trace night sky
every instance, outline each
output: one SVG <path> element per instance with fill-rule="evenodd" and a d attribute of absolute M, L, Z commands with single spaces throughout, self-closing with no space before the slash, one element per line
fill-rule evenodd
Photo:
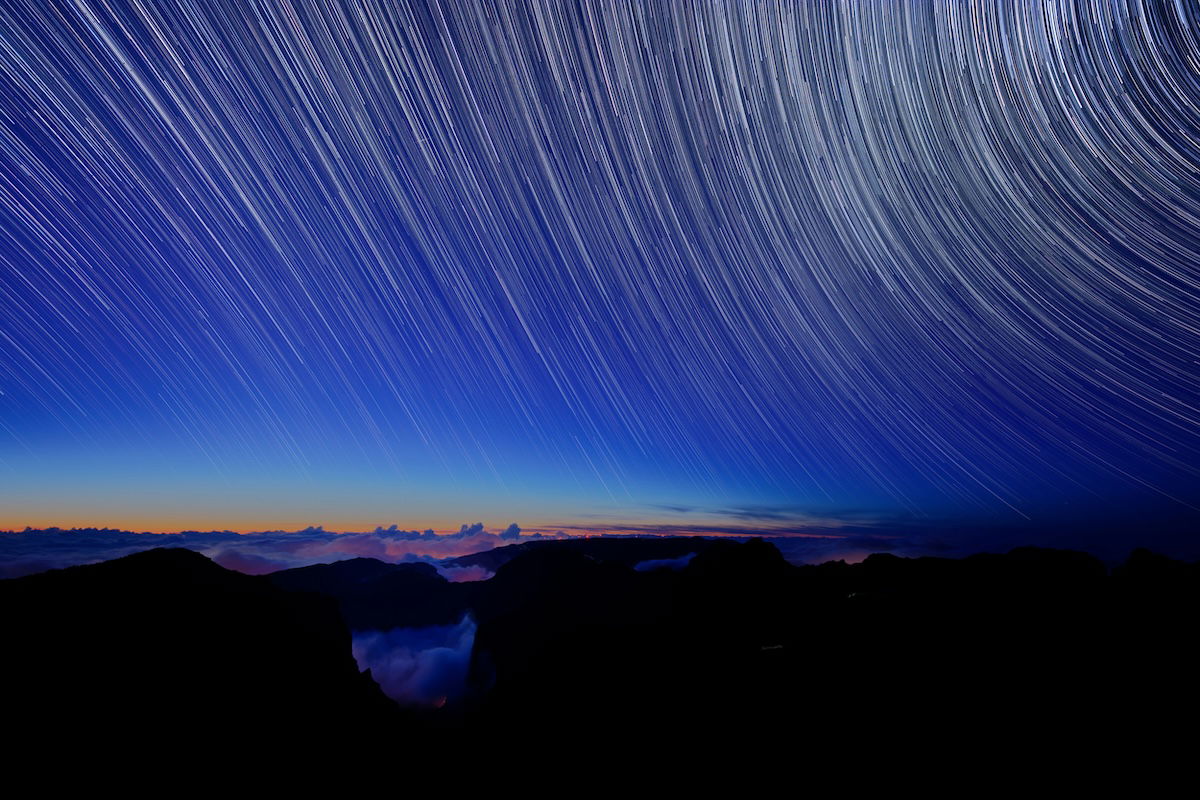
<path fill-rule="evenodd" d="M 1115 521 L 1136 528 L 1196 519 L 1200 462 L 1200 8 L 1196 2 L 540 2 L 0 0 L 0 527 L 102 525 L 154 531 L 306 526 L 453 530 L 476 520 L 534 530 L 809 530 L 1009 525 L 1037 531 Z"/>

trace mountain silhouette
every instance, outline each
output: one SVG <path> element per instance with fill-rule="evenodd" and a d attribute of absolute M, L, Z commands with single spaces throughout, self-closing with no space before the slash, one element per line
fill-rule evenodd
<path fill-rule="evenodd" d="M 701 537 L 642 537 L 622 535 L 553 540 L 537 540 L 504 546 L 448 560 L 447 564 L 453 566 L 481 566 L 493 572 L 506 563 L 523 555 L 544 550 L 558 552 L 576 552 L 598 561 L 608 561 L 633 566 L 642 561 L 672 559 L 700 552 L 717 544 L 718 540 Z"/>
<path fill-rule="evenodd" d="M 460 619 L 468 607 L 469 585 L 449 582 L 432 565 L 420 562 L 392 564 L 369 558 L 356 558 L 329 564 L 289 569 L 270 574 L 267 578 L 275 587 L 291 591 L 319 592 L 336 598 L 346 623 L 355 630 L 450 624 Z"/>
<path fill-rule="evenodd" d="M 73 567 L 0 582 L 0 603 L 11 612 L 4 615 L 4 686 L 12 687 L 5 705 L 6 724 L 29 738 L 69 736 L 92 744 L 111 740 L 117 727 L 134 741 L 198 742 L 211 734 L 247 736 L 260 743 L 299 742 L 340 731 L 389 729 L 398 712 L 368 676 L 360 673 L 351 654 L 349 632 L 333 602 L 319 595 L 280 591 L 264 579 L 225 570 L 202 555 L 186 549 L 153 549 L 95 565 Z"/>
<path fill-rule="evenodd" d="M 5 686 L 15 687 L 6 717 L 15 727 L 49 737 L 67 722 L 76 733 L 102 737 L 114 718 L 139 730 L 183 736 L 200 729 L 240 726 L 266 740 L 299 741 L 336 732 L 429 748 L 468 733 L 485 741 L 565 741 L 608 746 L 636 734 L 640 741 L 759 740 L 813 754 L 848 748 L 873 756 L 938 752 L 1083 750 L 1106 743 L 1151 740 L 1199 708 L 1191 634 L 1200 608 L 1199 568 L 1141 550 L 1111 572 L 1089 554 L 1030 547 L 957 559 L 873 555 L 858 564 L 790 565 L 768 541 L 714 542 L 630 540 L 611 545 L 544 542 L 507 548 L 490 580 L 449 583 L 432 566 L 357 559 L 254 577 L 233 573 L 186 549 L 153 550 L 104 563 L 0 581 L 0 602 L 4 602 Z M 454 624 L 466 614 L 475 626 L 464 693 L 439 707 L 403 710 L 390 702 L 351 656 L 351 632 L 420 630 Z M 633 564 L 695 552 L 680 569 L 637 571 Z M 435 651 L 411 662 L 426 670 L 444 662 Z"/>

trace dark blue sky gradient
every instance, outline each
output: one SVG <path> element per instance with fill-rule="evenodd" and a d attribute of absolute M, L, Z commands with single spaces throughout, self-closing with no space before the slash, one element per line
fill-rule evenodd
<path fill-rule="evenodd" d="M 536 526 L 587 522 L 748 524 L 927 519 L 1042 525 L 1103 519 L 1194 518 L 1200 442 L 1200 7 L 1190 2 L 623 3 L 183 2 L 0 1 L 0 525 L 95 524 L 158 530 L 311 524 L 359 530 L 375 524 L 452 528 L 471 517 Z"/>

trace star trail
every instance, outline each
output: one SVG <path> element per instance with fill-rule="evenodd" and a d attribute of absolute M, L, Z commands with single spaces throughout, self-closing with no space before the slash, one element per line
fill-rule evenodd
<path fill-rule="evenodd" d="M 1131 513 L 1139 518 L 1193 514 L 1200 500 L 1200 8 L 1196 2 L 541 2 L 0 0 L 0 527 L 75 523 L 165 529 L 323 524 L 363 531 L 376 524 L 453 529 L 470 516 L 531 526 L 724 522 L 794 524 L 878 518 L 1047 522 Z"/>

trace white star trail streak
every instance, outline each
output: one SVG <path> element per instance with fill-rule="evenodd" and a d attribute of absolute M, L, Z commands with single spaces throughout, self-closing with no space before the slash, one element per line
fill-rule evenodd
<path fill-rule="evenodd" d="M 536 509 L 539 499 L 741 503 L 1029 518 L 1063 507 L 1184 511 L 1200 503 L 1200 5 L 1194 2 L 404 2 L 0 0 L 0 462 L 9 503 L 38 481 L 71 492 L 96 478 L 88 466 L 59 476 L 62 463 L 102 464 L 111 452 L 131 481 L 185 462 L 182 476 L 376 474 L 380 493 L 419 479 L 462 495 L 488 486 Z"/>

